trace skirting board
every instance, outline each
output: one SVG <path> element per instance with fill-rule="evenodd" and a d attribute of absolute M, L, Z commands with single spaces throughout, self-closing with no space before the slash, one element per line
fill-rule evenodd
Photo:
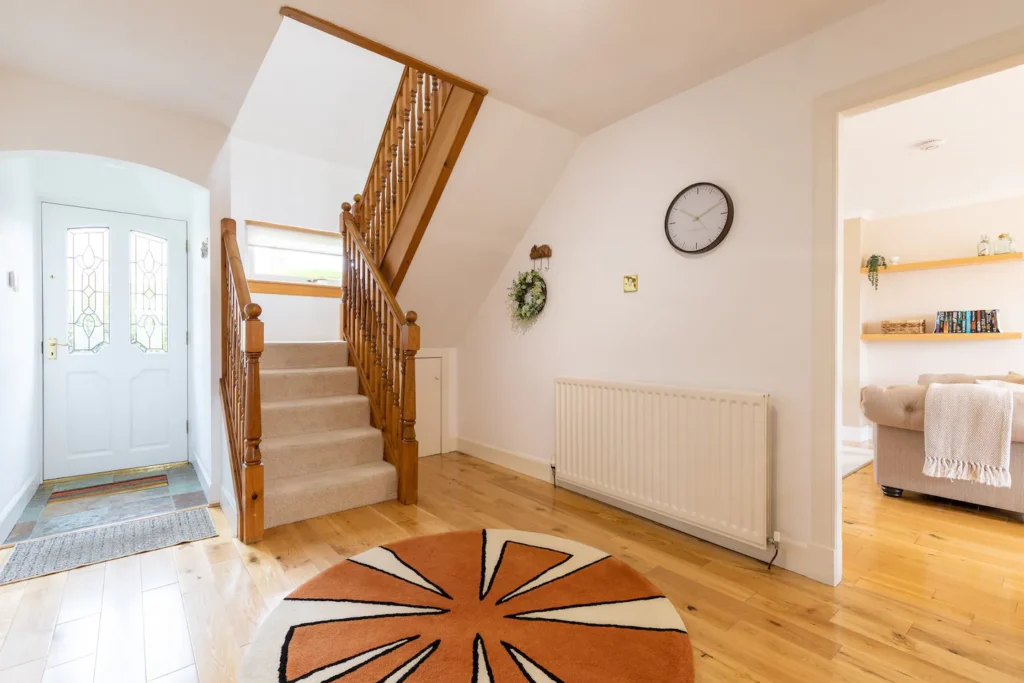
<path fill-rule="evenodd" d="M 35 493 L 39 485 L 37 478 L 32 477 L 24 482 L 22 486 L 0 513 L 0 546 L 10 533 Z"/>
<path fill-rule="evenodd" d="M 556 479 L 556 485 L 584 496 L 627 511 L 676 530 L 763 562 L 768 563 L 774 553 L 773 547 L 763 552 L 736 541 L 671 518 L 659 512 L 571 483 L 560 481 Z M 838 585 L 839 577 L 835 576 L 834 565 L 835 550 L 811 547 L 804 543 L 789 541 L 783 538 L 775 565 L 805 576 L 828 585 Z"/>
<path fill-rule="evenodd" d="M 232 536 L 237 536 L 238 513 L 235 505 L 234 494 L 233 490 L 221 490 L 220 505 L 227 522 L 228 527 L 231 531 Z"/>
<path fill-rule="evenodd" d="M 212 490 L 212 483 L 211 476 L 207 468 L 194 452 L 191 455 L 190 460 L 194 467 L 198 476 L 199 481 L 208 501 L 212 504 L 220 501 L 220 497 Z"/>
<path fill-rule="evenodd" d="M 849 441 L 858 443 L 862 443 L 873 438 L 873 425 L 865 425 L 860 427 L 843 426 L 841 432 L 843 441 Z"/>
<path fill-rule="evenodd" d="M 457 441 L 458 451 L 491 463 L 549 483 L 553 483 L 551 463 L 547 462 L 525 455 L 502 450 L 497 448 L 466 439 L 460 438 Z"/>

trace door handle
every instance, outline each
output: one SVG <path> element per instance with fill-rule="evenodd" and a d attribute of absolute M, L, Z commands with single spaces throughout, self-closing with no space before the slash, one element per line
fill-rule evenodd
<path fill-rule="evenodd" d="M 47 342 L 48 352 L 48 359 L 53 360 L 57 360 L 57 347 L 60 346 L 68 347 L 69 345 L 65 343 L 59 343 L 55 337 L 50 337 Z"/>

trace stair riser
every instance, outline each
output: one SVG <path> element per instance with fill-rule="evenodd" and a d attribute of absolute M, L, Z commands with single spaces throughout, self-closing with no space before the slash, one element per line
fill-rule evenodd
<path fill-rule="evenodd" d="M 260 360 L 261 368 L 270 369 L 316 368 L 339 367 L 344 367 L 348 365 L 348 353 L 347 344 L 340 342 L 336 343 L 310 343 L 306 344 L 272 343 L 267 344 Z"/>
<path fill-rule="evenodd" d="M 277 448 L 270 446 L 262 448 L 265 479 L 270 480 L 328 471 L 379 461 L 383 458 L 383 443 L 380 433 L 338 442 L 322 444 L 296 445 Z"/>
<path fill-rule="evenodd" d="M 261 393 L 264 400 L 271 401 L 351 395 L 358 394 L 358 376 L 355 368 L 326 368 L 315 372 L 277 373 L 265 373 L 261 375 Z"/>
<path fill-rule="evenodd" d="M 264 405 L 262 414 L 264 438 L 368 426 L 369 422 L 369 401 L 354 401 L 341 404 L 332 404 L 272 407 Z"/>
<path fill-rule="evenodd" d="M 388 472 L 353 483 L 338 484 L 316 488 L 307 489 L 301 498 L 273 495 L 273 482 L 268 486 L 265 497 L 265 527 L 269 528 L 307 519 L 397 498 L 397 473 L 391 468 Z"/>

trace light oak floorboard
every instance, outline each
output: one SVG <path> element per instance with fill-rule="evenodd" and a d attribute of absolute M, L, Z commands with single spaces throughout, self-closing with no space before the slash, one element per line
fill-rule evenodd
<path fill-rule="evenodd" d="M 844 480 L 844 582 L 833 588 L 763 564 L 572 493 L 456 453 L 421 460 L 420 505 L 404 506 L 392 501 L 267 530 L 264 541 L 247 547 L 232 539 L 219 509 L 212 509 L 220 537 L 0 588 L 0 661 L 13 663 L 0 672 L 3 682 L 75 681 L 94 665 L 96 682 L 229 683 L 261 620 L 296 586 L 325 568 L 367 548 L 408 537 L 481 527 L 518 528 L 571 538 L 614 553 L 650 579 L 674 601 L 690 631 L 700 683 L 870 682 L 989 683 L 1024 681 L 1024 525 L 1019 520 L 924 498 L 887 499 L 877 489 L 870 466 Z M 85 643 L 98 627 L 94 657 Z M 54 662 L 86 654 L 47 669 L 48 655 Z"/>

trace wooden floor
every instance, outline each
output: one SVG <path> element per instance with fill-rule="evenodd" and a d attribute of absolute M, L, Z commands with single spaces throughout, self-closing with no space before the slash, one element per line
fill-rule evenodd
<path fill-rule="evenodd" d="M 262 543 L 247 547 L 225 536 L 0 588 L 0 682 L 9 683 L 143 682 L 182 683 L 232 681 L 239 661 L 262 617 L 297 585 L 346 556 L 379 544 L 409 536 L 480 527 L 511 527 L 566 536 L 612 552 L 649 577 L 674 600 L 688 626 L 695 649 L 698 682 L 973 681 L 988 683 L 1024 680 L 1024 523 L 928 501 L 883 499 L 868 467 L 844 480 L 845 526 L 845 581 L 835 589 L 762 564 L 562 490 L 461 455 L 426 458 L 421 467 L 421 503 L 417 508 L 385 503 L 270 530 Z"/>

